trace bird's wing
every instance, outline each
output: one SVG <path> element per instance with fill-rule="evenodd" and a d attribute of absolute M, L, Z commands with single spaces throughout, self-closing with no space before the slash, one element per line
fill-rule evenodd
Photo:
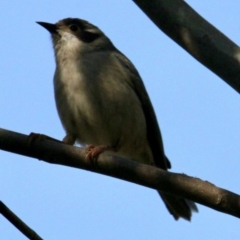
<path fill-rule="evenodd" d="M 152 106 L 151 102 L 140 76 L 135 68 L 131 62 L 123 55 L 119 52 L 116 52 L 116 57 L 120 63 L 120 64 L 124 65 L 126 69 L 131 77 L 128 80 L 130 85 L 137 95 L 140 100 L 145 117 L 146 121 L 147 129 L 147 136 L 153 155 L 156 166 L 166 170 L 171 167 L 171 165 L 167 157 L 165 156 L 164 151 L 163 143 L 160 131 L 154 110 Z M 187 220 L 191 220 L 192 211 L 198 211 L 196 204 L 193 202 L 180 197 L 158 191 L 168 210 L 173 215 L 176 220 L 181 217 Z"/>
<path fill-rule="evenodd" d="M 128 79 L 128 83 L 132 88 L 138 97 L 142 105 L 142 108 L 145 116 L 147 128 L 147 136 L 148 140 L 154 159 L 156 166 L 165 170 L 171 167 L 170 163 L 164 153 L 164 150 L 162 138 L 155 113 L 149 97 L 146 90 L 142 80 L 138 72 L 134 66 L 121 52 L 118 51 L 113 53 L 122 66 L 123 65 L 128 72 L 131 77 Z"/>

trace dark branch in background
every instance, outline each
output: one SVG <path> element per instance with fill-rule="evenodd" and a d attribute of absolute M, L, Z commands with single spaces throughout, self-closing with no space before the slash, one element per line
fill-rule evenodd
<path fill-rule="evenodd" d="M 152 21 L 166 34 L 187 51 L 195 58 L 221 78 L 239 93 L 240 93 L 240 48 L 212 25 L 205 20 L 186 3 L 182 0 L 133 0 Z"/>
<path fill-rule="evenodd" d="M 21 232 L 28 238 L 32 240 L 43 240 L 38 234 L 29 227 L 19 218 L 1 201 L 0 202 L 0 213 L 7 219 Z"/>
<path fill-rule="evenodd" d="M 110 176 L 138 184 L 188 199 L 225 213 L 238 217 L 240 217 L 240 196 L 231 192 L 217 187 L 208 182 L 182 174 L 171 173 L 148 165 L 142 164 L 108 153 L 101 154 L 97 160 L 93 162 L 90 161 L 85 158 L 85 149 L 77 147 L 69 146 L 65 144 L 47 140 L 36 140 L 29 145 L 29 136 L 9 131 L 0 128 L 0 149 L 11 152 L 43 160 L 49 163 L 63 165 L 82 169 Z"/>

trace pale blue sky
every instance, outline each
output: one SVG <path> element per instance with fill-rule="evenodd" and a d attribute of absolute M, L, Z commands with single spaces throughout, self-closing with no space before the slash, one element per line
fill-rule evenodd
<path fill-rule="evenodd" d="M 26 134 L 36 131 L 61 140 L 65 135 L 55 108 L 52 79 L 55 66 L 49 33 L 34 22 L 37 21 L 55 22 L 65 17 L 76 17 L 85 19 L 100 27 L 120 50 L 130 58 L 140 72 L 153 103 L 163 136 L 166 153 L 172 162 L 172 171 L 183 173 L 209 181 L 220 187 L 239 193 L 240 189 L 240 111 L 239 94 L 194 59 L 158 29 L 132 1 L 116 1 L 104 0 L 34 1 L 21 0 L 23 1 L 5 1 L 1 2 L 0 87 L 0 127 Z M 159 239 L 240 239 L 239 219 L 199 205 L 199 213 L 193 215 L 191 223 L 183 220 L 175 221 L 165 208 L 156 191 L 140 186 L 90 172 L 49 164 L 25 157 L 6 152 L 0 151 L 0 199 L 44 239 L 102 239 L 106 240 Z M 240 23 L 239 18 L 240 2 L 235 0 L 224 1 L 220 0 L 203 1 L 189 0 L 187 2 L 198 12 L 236 43 L 240 43 Z M 0 215 L 0 239 L 26 239 L 23 235 Z"/>

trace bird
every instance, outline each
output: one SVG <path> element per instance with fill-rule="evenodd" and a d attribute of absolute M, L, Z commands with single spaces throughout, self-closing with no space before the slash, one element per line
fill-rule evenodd
<path fill-rule="evenodd" d="M 115 47 L 111 40 L 96 26 L 85 20 L 76 18 L 65 18 L 54 24 L 45 22 L 36 22 L 50 32 L 55 56 L 56 67 L 54 77 L 54 92 L 57 111 L 66 134 L 62 141 L 67 144 L 72 145 L 77 142 L 84 146 L 88 146 L 88 158 L 95 157 L 103 151 L 110 149 L 114 150 L 119 155 L 126 158 L 160 168 L 166 171 L 171 168 L 170 162 L 166 156 L 164 150 L 163 142 L 157 119 L 150 99 L 143 82 L 139 73 L 131 61 Z M 191 217 L 193 211 L 197 211 L 197 207 L 195 203 L 189 200 L 183 198 L 158 191 L 168 210 L 175 220 L 182 218 L 190 221 Z"/>

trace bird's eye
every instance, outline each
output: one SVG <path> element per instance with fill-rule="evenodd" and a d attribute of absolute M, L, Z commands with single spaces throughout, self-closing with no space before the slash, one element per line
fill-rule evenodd
<path fill-rule="evenodd" d="M 74 32 L 78 30 L 78 26 L 76 25 L 72 25 L 69 27 L 73 32 L 74 30 Z"/>

